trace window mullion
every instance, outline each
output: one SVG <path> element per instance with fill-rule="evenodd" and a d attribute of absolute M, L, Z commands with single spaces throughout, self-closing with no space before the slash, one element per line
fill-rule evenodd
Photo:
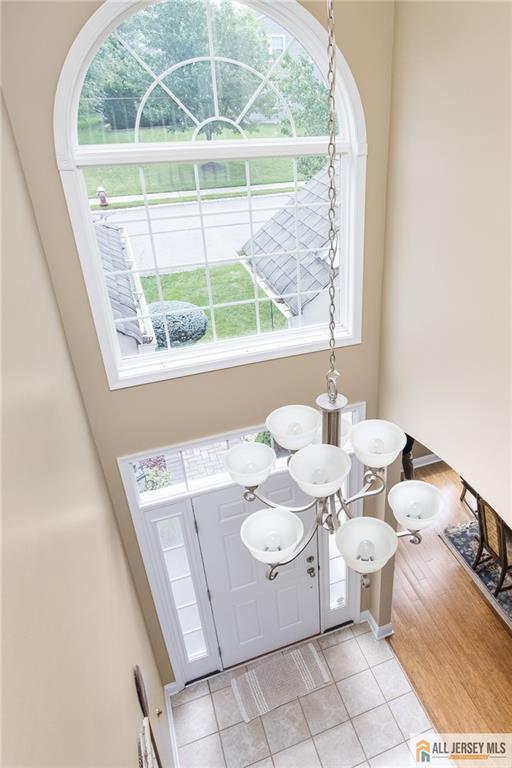
<path fill-rule="evenodd" d="M 206 0 L 206 10 L 207 22 L 208 40 L 209 54 L 213 96 L 214 106 L 214 112 L 216 117 L 219 117 L 218 88 L 217 83 L 216 66 L 214 56 L 214 49 L 212 29 L 211 6 L 210 0 Z"/>
<path fill-rule="evenodd" d="M 254 92 L 238 116 L 235 121 L 238 126 L 261 93 L 264 88 L 269 82 L 273 74 L 281 63 L 282 60 L 286 54 L 294 39 L 290 38 L 287 46 L 275 61 L 269 69 L 264 78 Z"/>
<path fill-rule="evenodd" d="M 259 287 L 256 279 L 255 266 L 253 258 L 254 254 L 254 232 L 253 213 L 251 191 L 250 166 L 249 162 L 245 161 L 245 167 L 248 203 L 249 224 L 250 232 L 250 256 L 251 274 L 253 283 L 255 302 L 256 324 L 258 336 L 261 332 L 261 326 L 259 300 Z"/>
<path fill-rule="evenodd" d="M 295 239 L 295 243 L 296 257 L 295 255 L 296 267 L 297 295 L 298 308 L 297 309 L 300 328 L 303 324 L 302 309 L 301 284 L 300 261 L 298 254 L 299 245 L 298 230 L 298 213 L 297 209 L 298 189 L 298 180 L 297 159 L 294 157 L 293 164 L 293 172 L 295 192 L 294 221 Z"/>
<path fill-rule="evenodd" d="M 163 308 L 163 304 L 164 300 L 158 263 L 157 254 L 148 202 L 146 184 L 143 167 L 139 167 L 139 176 L 143 198 L 150 240 L 152 256 L 154 265 L 156 282 L 159 298 Z M 167 349 L 170 350 L 171 346 L 166 314 L 162 312 L 160 318 L 163 325 Z"/>
<path fill-rule="evenodd" d="M 208 260 L 208 250 L 202 204 L 199 173 L 197 164 L 194 164 L 194 176 L 195 180 L 199 215 L 203 248 L 205 271 L 209 305 L 211 326 L 212 326 L 213 342 L 217 341 L 217 336 L 215 316 L 213 302 L 213 295 L 212 291 L 210 270 Z"/>
<path fill-rule="evenodd" d="M 153 79 L 177 105 L 198 127 L 200 123 L 196 118 L 182 102 L 167 86 L 151 68 L 146 63 L 128 43 L 116 32 L 115 37 L 122 46 L 133 58 Z M 139 126 L 142 102 L 140 103 L 137 118 L 137 126 Z"/>

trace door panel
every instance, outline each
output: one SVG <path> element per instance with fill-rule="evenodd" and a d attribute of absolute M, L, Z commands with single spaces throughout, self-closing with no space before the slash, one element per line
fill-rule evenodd
<path fill-rule="evenodd" d="M 292 563 L 281 568 L 277 579 L 271 582 L 265 578 L 266 565 L 253 559 L 240 540 L 240 527 L 247 515 L 263 506 L 260 502 L 246 502 L 241 496 L 242 490 L 237 486 L 229 486 L 195 498 L 193 502 L 201 550 L 224 667 L 230 666 L 320 632 L 317 548 L 316 534 L 304 552 Z M 287 473 L 272 475 L 265 485 L 265 494 L 276 503 L 299 506 L 309 501 L 293 483 Z M 307 532 L 314 516 L 314 510 L 301 514 Z M 309 567 L 315 568 L 313 577 L 306 572 Z M 308 556 L 314 559 L 307 563 Z"/>

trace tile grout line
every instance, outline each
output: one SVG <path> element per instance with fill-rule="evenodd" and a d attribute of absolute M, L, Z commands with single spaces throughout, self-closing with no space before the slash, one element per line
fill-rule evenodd
<path fill-rule="evenodd" d="M 316 744 L 313 734 L 310 727 L 308 719 L 304 711 L 300 697 L 298 697 L 299 706 L 302 712 L 308 730 L 310 735 L 311 740 L 313 744 L 315 752 L 317 756 L 321 767 L 323 765 Z M 298 742 L 301 743 L 303 742 Z"/>
<path fill-rule="evenodd" d="M 220 730 L 218 717 L 217 714 L 213 697 L 213 694 L 210 689 L 210 696 L 213 710 L 215 719 L 217 726 L 217 732 L 221 749 L 222 754 L 226 768 L 228 764 L 227 761 Z"/>
<path fill-rule="evenodd" d="M 355 734 L 357 740 L 361 748 L 363 754 L 369 766 L 369 761 L 370 759 L 367 755 L 356 728 L 353 722 L 353 718 L 349 715 L 349 721 Z M 340 695 L 341 697 L 341 692 Z"/>
<path fill-rule="evenodd" d="M 269 755 L 273 765 L 274 765 L 273 756 L 270 746 L 262 716 L 259 716 L 259 721 L 260 719 L 262 729 L 269 753 Z"/>
<path fill-rule="evenodd" d="M 306 716 L 302 706 L 302 702 L 298 699 L 302 711 L 309 731 L 311 739 L 313 743 L 315 750 L 320 762 L 321 766 L 323 766 L 323 764 L 315 742 L 315 736 L 319 736 L 342 725 L 346 723 L 350 723 L 360 747 L 366 762 L 374 758 L 369 758 L 365 750 L 354 725 L 352 716 L 350 715 L 343 699 L 343 697 L 337 686 L 337 682 L 335 680 L 333 683 L 342 703 L 346 711 L 348 716 L 347 720 L 344 721 L 321 731 L 320 731 L 314 735 L 312 733 Z M 402 733 L 401 729 L 399 728 L 400 733 Z M 356 766 L 361 764 L 357 763 Z M 381 707 L 382 705 L 376 705 Z M 377 754 L 383 754 L 382 752 Z M 371 708 L 376 709 L 377 707 Z M 375 757 L 379 755 L 375 755 Z"/>

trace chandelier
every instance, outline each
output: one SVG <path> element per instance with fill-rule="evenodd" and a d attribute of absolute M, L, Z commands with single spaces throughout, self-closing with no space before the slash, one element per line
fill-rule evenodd
<path fill-rule="evenodd" d="M 442 497 L 437 487 L 422 481 L 403 481 L 393 486 L 388 493 L 388 502 L 397 521 L 403 528 L 399 533 L 378 517 L 352 516 L 350 505 L 357 501 L 381 494 L 386 490 L 386 468 L 396 460 L 406 444 L 406 434 L 392 422 L 376 419 L 364 420 L 351 427 L 340 415 L 349 400 L 338 392 L 335 350 L 335 292 L 337 243 L 336 208 L 336 136 L 337 128 L 335 98 L 336 47 L 334 25 L 334 0 L 327 0 L 328 16 L 328 105 L 329 251 L 329 367 L 326 377 L 326 392 L 316 399 L 318 409 L 305 405 L 288 405 L 275 410 L 266 418 L 266 426 L 276 444 L 289 451 L 288 468 L 290 476 L 312 502 L 300 507 L 285 507 L 274 503 L 260 492 L 260 487 L 270 475 L 276 460 L 276 452 L 268 445 L 257 443 L 245 443 L 231 448 L 226 455 L 226 466 L 234 482 L 245 488 L 243 498 L 250 502 L 258 500 L 267 506 L 249 515 L 242 524 L 240 534 L 243 543 L 255 559 L 267 564 L 266 577 L 272 581 L 278 574 L 278 568 L 291 562 L 301 554 L 319 528 L 333 535 L 337 549 L 349 567 L 362 575 L 363 585 L 367 586 L 368 574 L 380 570 L 396 552 L 399 538 L 406 537 L 414 544 L 421 543 L 421 530 L 431 523 L 442 507 Z M 353 496 L 345 498 L 341 489 L 351 469 L 351 457 L 344 449 L 350 443 L 356 457 L 365 467 L 363 488 Z M 306 533 L 299 513 L 315 508 L 315 516 L 311 527 Z M 317 441 L 321 429 L 321 442 Z"/>

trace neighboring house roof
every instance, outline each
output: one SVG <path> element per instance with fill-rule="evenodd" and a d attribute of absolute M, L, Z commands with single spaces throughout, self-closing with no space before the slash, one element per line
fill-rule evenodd
<path fill-rule="evenodd" d="M 297 203 L 304 207 L 298 208 L 296 217 L 293 196 L 287 202 L 287 207 L 281 209 L 258 230 L 252 239 L 244 243 L 243 250 L 247 257 L 264 253 L 270 256 L 259 258 L 250 264 L 256 275 L 277 297 L 298 292 L 297 279 L 297 261 L 293 251 L 307 249 L 308 252 L 298 254 L 300 273 L 300 292 L 314 292 L 301 298 L 302 308 L 311 301 L 329 284 L 329 265 L 327 260 L 328 232 L 328 190 L 329 182 L 327 169 L 323 168 L 312 177 L 296 195 Z M 293 315 L 299 314 L 299 301 L 297 297 L 284 299 Z M 311 203 L 315 207 L 308 208 Z"/>
<path fill-rule="evenodd" d="M 108 274 L 114 272 L 131 269 L 132 265 L 127 253 L 121 228 L 103 221 L 95 222 L 96 235 L 106 279 L 107 289 L 115 320 L 129 319 L 122 323 L 116 323 L 117 331 L 136 340 L 138 344 L 143 344 L 143 337 L 138 320 L 134 318 L 139 310 L 135 295 L 135 286 L 131 274 Z"/>

